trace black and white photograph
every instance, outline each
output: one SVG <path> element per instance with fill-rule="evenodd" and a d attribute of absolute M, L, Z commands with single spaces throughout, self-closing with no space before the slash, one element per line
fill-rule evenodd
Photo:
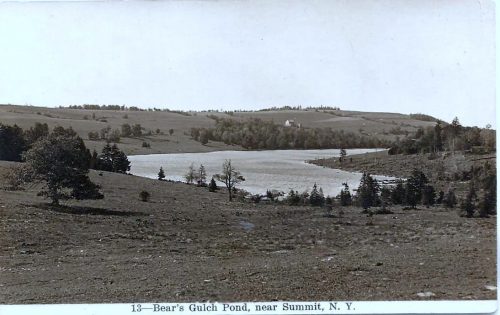
<path fill-rule="evenodd" d="M 150 303 L 175 303 L 190 312 L 219 312 L 257 314 L 264 312 L 304 314 L 315 311 L 333 315 L 351 311 L 351 302 L 421 302 L 457 301 L 474 309 L 474 302 L 496 308 L 497 292 L 496 53 L 495 2 L 483 0 L 332 0 L 208 0 L 172 1 L 110 1 L 0 2 L 0 311 L 14 315 L 10 306 L 125 303 L 129 312 L 155 313 L 171 311 Z M 314 304 L 320 301 L 348 301 L 337 304 Z"/>

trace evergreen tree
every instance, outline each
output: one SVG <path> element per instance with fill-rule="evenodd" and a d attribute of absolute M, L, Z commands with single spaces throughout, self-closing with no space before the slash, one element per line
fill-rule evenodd
<path fill-rule="evenodd" d="M 363 173 L 357 192 L 357 198 L 362 208 L 366 210 L 367 209 L 378 204 L 379 200 L 378 195 L 379 190 L 379 186 L 377 180 L 373 178 L 369 173 Z"/>
<path fill-rule="evenodd" d="M 208 186 L 210 192 L 215 192 L 218 188 L 216 184 L 215 180 L 212 176 L 212 178 Z"/>
<path fill-rule="evenodd" d="M 342 162 L 343 162 L 347 155 L 347 153 L 345 149 L 343 148 L 341 148 L 340 151 L 340 156 L 339 161 Z"/>
<path fill-rule="evenodd" d="M 407 180 L 405 187 L 405 204 L 413 208 L 415 208 L 418 203 L 422 200 L 422 196 L 424 188 L 428 183 L 428 180 L 424 173 L 418 169 L 414 169 L 411 176 Z"/>
<path fill-rule="evenodd" d="M 397 180 L 396 184 L 391 190 L 391 202 L 396 205 L 403 204 L 405 200 L 406 191 L 402 180 Z"/>
<path fill-rule="evenodd" d="M 474 185 L 474 183 L 471 179 L 469 186 L 469 190 L 464 201 L 462 203 L 461 207 L 465 212 L 467 217 L 469 218 L 473 216 L 475 211 L 475 201 L 477 197 L 476 192 Z"/>
<path fill-rule="evenodd" d="M 457 199 L 455 194 L 453 190 L 451 189 L 449 189 L 445 196 L 443 202 L 444 200 L 445 207 L 450 208 L 454 208 L 457 203 Z"/>
<path fill-rule="evenodd" d="M 0 160 L 15 161 L 21 161 L 22 157 L 22 153 L 26 150 L 28 146 L 23 135 L 23 130 L 16 125 L 12 126 L 4 125 L 0 124 Z"/>
<path fill-rule="evenodd" d="M 127 157 L 123 151 L 119 150 L 116 144 L 114 144 L 111 148 L 112 170 L 113 172 L 122 173 L 127 173 L 130 169 L 130 163 Z"/>
<path fill-rule="evenodd" d="M 108 142 L 103 149 L 101 154 L 98 157 L 97 167 L 96 169 L 104 171 L 122 173 L 127 173 L 130 169 L 130 163 L 125 153 L 120 150 L 114 143 L 112 147 Z"/>
<path fill-rule="evenodd" d="M 164 171 L 162 167 L 160 167 L 160 169 L 158 173 L 158 180 L 164 180 L 165 176 L 165 175 Z"/>
<path fill-rule="evenodd" d="M 434 187 L 430 185 L 425 185 L 422 194 L 422 204 L 426 206 L 427 207 L 431 206 L 435 204 L 435 200 L 436 196 Z"/>
<path fill-rule="evenodd" d="M 352 198 L 349 187 L 347 183 L 342 183 L 343 187 L 343 188 L 340 193 L 340 197 L 339 195 L 341 206 L 350 206 L 352 203 Z"/>
<path fill-rule="evenodd" d="M 297 192 L 292 189 L 291 189 L 287 196 L 286 200 L 288 204 L 294 206 L 299 204 L 300 202 L 300 196 Z"/>
<path fill-rule="evenodd" d="M 497 190 L 496 185 L 497 187 L 496 178 L 496 174 L 488 174 L 483 180 L 483 185 L 482 183 L 484 193 L 483 194 L 483 198 L 481 204 L 481 210 L 482 216 L 492 215 L 496 214 L 496 199 L 497 195 L 496 190 Z"/>
<path fill-rule="evenodd" d="M 316 183 L 315 183 L 311 192 L 309 199 L 310 204 L 313 206 L 322 206 L 324 203 L 324 195 L 321 187 L 318 191 L 318 189 Z"/>
<path fill-rule="evenodd" d="M 98 162 L 99 160 L 97 151 L 94 149 L 92 154 L 91 157 L 89 165 L 89 169 L 97 169 Z"/>

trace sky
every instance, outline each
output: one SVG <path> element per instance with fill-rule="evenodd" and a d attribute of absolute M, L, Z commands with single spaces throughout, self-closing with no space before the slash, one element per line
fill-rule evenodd
<path fill-rule="evenodd" d="M 207 0 L 203 1 L 143 1 L 0 3 L 0 103 L 42 106 L 53 106 L 77 104 L 110 104 L 190 110 L 217 109 L 255 109 L 286 105 L 319 106 L 336 106 L 348 110 L 430 114 L 446 121 L 458 116 L 462 124 L 484 127 L 488 123 L 495 127 L 495 5 L 492 1 L 476 0 L 399 0 L 267 1 Z"/>

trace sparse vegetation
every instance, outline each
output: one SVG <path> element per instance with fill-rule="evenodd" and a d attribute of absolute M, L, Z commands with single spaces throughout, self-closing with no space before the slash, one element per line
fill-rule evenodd
<path fill-rule="evenodd" d="M 243 176 L 233 167 L 230 160 L 226 160 L 222 167 L 222 173 L 214 175 L 215 179 L 223 183 L 226 187 L 228 191 L 229 201 L 232 201 L 233 195 L 233 191 L 237 184 L 245 180 Z"/>

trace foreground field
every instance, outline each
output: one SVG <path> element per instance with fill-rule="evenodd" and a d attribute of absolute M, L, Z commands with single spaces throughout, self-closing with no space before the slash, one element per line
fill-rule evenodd
<path fill-rule="evenodd" d="M 496 292 L 489 289 L 496 284 L 496 218 L 480 219 L 463 219 L 453 211 L 437 208 L 412 210 L 392 209 L 394 214 L 373 216 L 373 225 L 368 224 L 370 219 L 356 208 L 347 208 L 343 219 L 325 217 L 321 208 L 285 206 L 228 202 L 224 192 L 212 193 L 203 188 L 124 175 L 92 172 L 91 177 L 104 188 L 105 200 L 79 202 L 70 207 L 51 209 L 36 193 L 35 186 L 23 192 L 0 190 L 0 303 L 87 303 L 161 301 L 346 300 L 421 300 L 417 293 L 432 292 L 430 299 L 496 299 Z M 138 193 L 142 190 L 150 191 L 152 197 L 150 202 L 139 202 Z M 0 186 L 4 188 L 3 175 L 11 163 L 0 162 Z"/>

